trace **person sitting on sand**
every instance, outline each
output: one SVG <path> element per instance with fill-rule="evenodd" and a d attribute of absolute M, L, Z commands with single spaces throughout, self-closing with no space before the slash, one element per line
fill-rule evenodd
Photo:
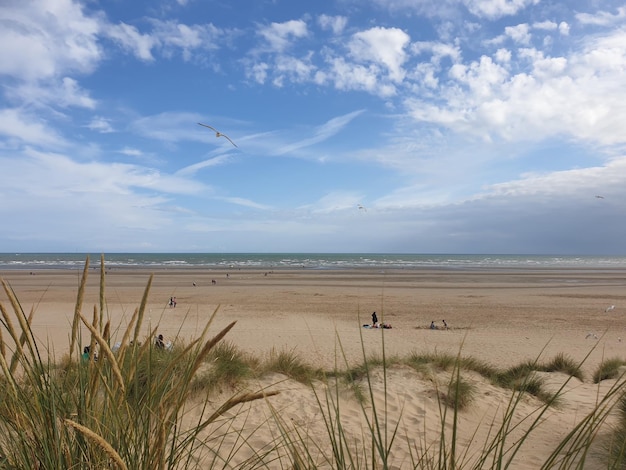
<path fill-rule="evenodd" d="M 431 321 L 430 327 L 428 327 L 432 330 L 436 330 L 437 328 L 437 327 L 434 322 L 435 321 Z"/>
<path fill-rule="evenodd" d="M 89 361 L 92 357 L 90 347 L 89 345 L 84 347 L 82 356 L 81 356 L 84 361 Z M 93 360 L 96 361 L 98 360 L 97 354 L 94 354 L 93 356 Z"/>
<path fill-rule="evenodd" d="M 165 344 L 163 335 L 161 334 L 159 334 L 155 341 L 155 347 L 159 349 L 163 349 L 165 348 Z"/>

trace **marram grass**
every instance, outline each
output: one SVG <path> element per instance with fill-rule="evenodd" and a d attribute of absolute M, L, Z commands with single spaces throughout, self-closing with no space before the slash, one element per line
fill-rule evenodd
<path fill-rule="evenodd" d="M 365 357 L 361 364 L 340 367 L 328 372 L 308 366 L 295 351 L 271 351 L 264 360 L 251 356 L 224 339 L 234 326 L 234 322 L 212 336 L 209 332 L 216 310 L 199 337 L 187 343 L 178 342 L 170 352 L 156 349 L 151 342 L 155 329 L 142 339 L 141 332 L 152 276 L 126 330 L 118 332 L 122 338 L 119 349 L 111 349 L 111 327 L 104 314 L 107 307 L 104 258 L 101 263 L 99 303 L 88 317 L 82 305 L 89 264 L 87 258 L 76 298 L 69 348 L 59 362 L 43 357 L 30 327 L 36 311 L 24 312 L 9 283 L 1 282 L 10 306 L 0 305 L 0 469 L 90 469 L 94 468 L 145 469 L 241 468 L 284 469 L 496 469 L 515 468 L 523 446 L 537 430 L 566 387 L 548 394 L 536 372 L 560 371 L 577 380 L 583 380 L 580 365 L 561 353 L 548 362 L 530 361 L 502 371 L 476 359 L 456 355 L 412 353 L 406 357 L 387 356 L 383 348 L 378 356 Z M 626 469 L 626 383 L 619 369 L 626 361 L 615 359 L 605 361 L 592 376 L 595 382 L 611 378 L 615 383 L 555 446 L 554 450 L 538 468 L 583 469 L 609 416 L 620 415 L 619 423 L 606 442 L 606 468 Z M 389 373 L 407 367 L 427 381 L 432 381 L 439 410 L 441 430 L 431 441 L 391 418 L 392 398 L 388 388 Z M 272 371 L 309 386 L 318 406 L 315 413 L 324 425 L 325 436 L 313 435 L 289 421 L 272 401 L 283 383 L 250 391 L 250 384 Z M 465 447 L 459 438 L 463 413 L 470 412 L 478 392 L 472 380 L 477 374 L 496 386 L 507 388 L 510 399 L 478 448 Z M 244 429 L 253 419 L 250 405 L 266 407 L 267 422 L 253 425 L 253 431 L 267 424 L 274 429 L 263 446 L 255 447 Z M 345 422 L 342 405 L 350 395 L 361 411 L 363 427 L 357 437 Z M 529 394 L 540 398 L 534 412 L 520 421 L 516 415 Z M 400 464 L 394 461 L 394 450 L 401 445 L 410 447 L 409 458 Z M 81 344 L 91 345 L 91 359 L 81 359 Z M 80 338 L 80 323 L 87 327 L 89 338 Z M 194 419 L 186 417 L 193 407 Z M 215 396 L 227 396 L 217 403 Z"/>

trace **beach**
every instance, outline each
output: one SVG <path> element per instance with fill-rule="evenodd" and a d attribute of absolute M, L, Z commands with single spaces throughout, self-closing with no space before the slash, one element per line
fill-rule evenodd
<path fill-rule="evenodd" d="M 278 269 L 108 268 L 105 278 L 106 299 L 105 318 L 111 321 L 112 343 L 119 339 L 141 299 L 151 276 L 153 277 L 147 300 L 143 337 L 150 342 L 149 331 L 158 331 L 168 341 L 188 342 L 199 334 L 214 313 L 213 333 L 233 321 L 237 323 L 225 339 L 244 351 L 263 358 L 271 351 L 291 350 L 312 365 L 329 370 L 363 363 L 363 355 L 407 355 L 413 353 L 445 353 L 473 357 L 504 369 L 528 360 L 548 360 L 560 353 L 582 363 L 587 380 L 570 383 L 563 410 L 554 412 L 514 468 L 536 468 L 537 461 L 550 452 L 551 440 L 561 435 L 592 407 L 606 385 L 593 385 L 589 378 L 604 358 L 626 357 L 626 269 L 608 269 L 336 269 L 330 270 Z M 27 315 L 33 310 L 32 330 L 42 346 L 58 359 L 67 352 L 81 270 L 5 270 L 0 275 L 13 289 Z M 407 418 L 412 416 L 421 433 L 437 432 L 437 397 L 423 391 L 424 383 L 416 374 L 402 369 L 390 371 L 385 389 Z M 315 400 L 304 385 L 281 383 L 282 391 L 274 403 L 295 423 L 308 422 L 304 414 L 316 415 Z M 495 409 L 506 403 L 507 393 L 481 381 L 481 393 L 472 412 L 463 418 L 469 434 Z M 89 272 L 81 313 L 90 318 L 99 307 L 100 271 L 92 267 Z M 391 329 L 368 328 L 372 312 Z M 567 378 L 560 373 L 546 379 L 556 390 Z M 398 451 L 398 468 L 403 468 L 410 451 Z M 524 404 L 530 414 L 539 405 L 530 402 Z M 8 306 L 6 293 L 0 293 L 0 302 Z M 356 426 L 363 424 L 357 418 L 346 418 Z M 88 331 L 83 327 L 83 343 L 88 342 Z M 167 304 L 175 296 L 176 308 Z M 439 329 L 428 328 L 432 321 Z"/>
<path fill-rule="evenodd" d="M 584 367 L 590 371 L 605 357 L 622 356 L 626 351 L 626 270 L 617 269 L 483 270 L 386 270 L 372 269 L 342 270 L 174 269 L 143 269 L 117 268 L 107 270 L 105 281 L 106 317 L 110 320 L 113 330 L 124 327 L 139 304 L 151 274 L 153 279 L 148 297 L 146 330 L 156 327 L 168 339 L 190 339 L 197 335 L 215 311 L 215 331 L 233 320 L 238 322 L 227 339 L 253 354 L 263 354 L 272 348 L 295 350 L 312 363 L 326 367 L 335 366 L 340 346 L 349 361 L 362 361 L 362 343 L 371 353 L 380 352 L 384 343 L 387 354 L 436 351 L 473 356 L 505 367 L 530 359 L 564 353 L 581 362 L 589 354 Z M 0 275 L 14 290 L 26 313 L 35 310 L 32 328 L 42 344 L 51 344 L 57 357 L 67 348 L 81 272 L 77 270 L 41 270 L 37 271 L 0 271 Z M 92 268 L 89 273 L 82 311 L 88 318 L 99 304 L 100 271 Z M 392 325 L 392 329 L 366 329 L 361 326 L 371 322 L 371 313 L 376 311 L 379 321 Z M 441 329 L 445 319 L 449 330 L 429 330 L 432 320 Z M 168 307 L 170 297 L 177 297 L 177 308 Z M 7 302 L 3 291 L 0 301 Z"/>

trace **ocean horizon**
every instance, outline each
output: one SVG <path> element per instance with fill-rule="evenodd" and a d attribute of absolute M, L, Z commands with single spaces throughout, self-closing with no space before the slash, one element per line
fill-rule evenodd
<path fill-rule="evenodd" d="M 364 268 L 397 269 L 434 268 L 447 269 L 530 268 L 540 269 L 559 268 L 613 269 L 618 268 L 626 268 L 626 256 L 567 255 L 473 254 L 404 254 L 372 253 L 104 253 L 105 265 L 109 267 L 146 268 L 248 268 L 269 269 L 292 268 L 319 269 L 353 269 Z M 95 267 L 100 265 L 101 253 L 0 253 L 0 268 L 5 270 L 18 269 L 30 270 L 39 269 L 77 269 L 83 267 L 88 255 L 90 259 L 90 266 Z"/>

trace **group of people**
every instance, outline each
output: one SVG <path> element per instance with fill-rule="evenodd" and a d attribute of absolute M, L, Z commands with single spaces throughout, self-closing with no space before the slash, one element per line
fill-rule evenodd
<path fill-rule="evenodd" d="M 392 327 L 389 323 L 379 322 L 376 312 L 372 312 L 372 322 L 370 325 L 366 325 L 370 328 L 380 328 L 391 329 Z"/>
<path fill-rule="evenodd" d="M 430 327 L 428 327 L 432 330 L 437 330 L 439 329 L 444 330 L 448 330 L 449 328 L 447 323 L 444 318 L 444 320 L 442 320 L 443 325 L 440 327 L 436 325 L 434 321 L 431 321 Z"/>
<path fill-rule="evenodd" d="M 163 334 L 159 334 L 155 339 L 154 347 L 157 349 L 166 350 L 171 350 L 173 346 L 171 342 L 166 342 L 164 338 Z M 91 347 L 88 345 L 83 348 L 82 359 L 85 361 L 93 360 L 96 361 L 98 360 L 98 355 L 91 351 Z M 111 348 L 112 352 L 117 352 L 121 347 L 121 342 L 116 342 Z M 129 346 L 133 346 L 133 341 L 131 341 Z M 141 343 L 138 344 L 141 345 Z"/>

